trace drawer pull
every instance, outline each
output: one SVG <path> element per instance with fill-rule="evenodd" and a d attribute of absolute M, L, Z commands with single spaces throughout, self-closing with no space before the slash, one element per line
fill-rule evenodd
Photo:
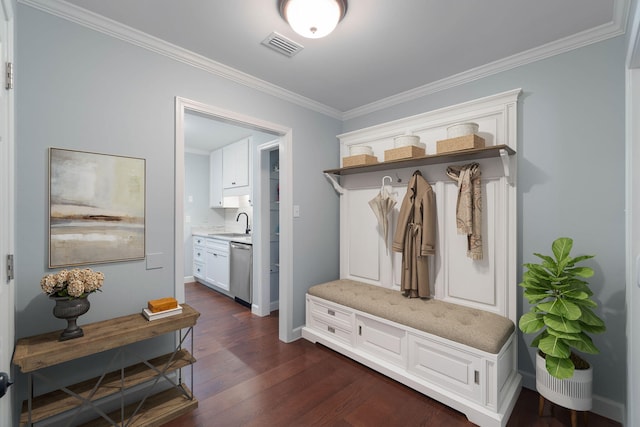
<path fill-rule="evenodd" d="M 474 373 L 474 380 L 476 384 L 479 384 L 480 382 L 480 374 L 478 370 L 475 370 Z"/>
<path fill-rule="evenodd" d="M 362 326 L 358 326 L 358 335 L 360 335 L 361 337 L 362 333 Z"/>
<path fill-rule="evenodd" d="M 329 332 L 334 333 L 335 333 L 335 328 L 330 326 L 327 327 L 327 328 Z"/>
<path fill-rule="evenodd" d="M 329 314 L 327 315 L 335 316 L 335 311 L 330 309 L 328 309 L 327 313 Z"/>

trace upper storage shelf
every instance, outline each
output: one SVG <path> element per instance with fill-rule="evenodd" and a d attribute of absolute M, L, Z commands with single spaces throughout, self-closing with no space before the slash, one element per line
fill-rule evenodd
<path fill-rule="evenodd" d="M 324 173 L 334 175 L 346 175 L 369 172 L 385 171 L 393 169 L 417 167 L 426 165 L 453 162 L 466 161 L 490 158 L 502 158 L 505 169 L 506 175 L 509 176 L 508 168 L 509 168 L 508 156 L 515 154 L 515 151 L 510 147 L 506 145 L 498 145 L 481 148 L 473 149 L 438 154 L 428 155 L 421 157 L 388 161 L 380 163 L 347 167 L 335 169 L 325 170 Z"/>

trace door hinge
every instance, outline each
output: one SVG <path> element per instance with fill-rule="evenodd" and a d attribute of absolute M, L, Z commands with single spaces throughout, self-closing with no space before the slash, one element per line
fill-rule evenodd
<path fill-rule="evenodd" d="M 13 69 L 13 65 L 11 62 L 7 62 L 6 65 L 6 89 L 8 90 L 13 89 L 14 84 L 13 81 L 14 76 Z"/>
<path fill-rule="evenodd" d="M 6 269 L 7 281 L 13 280 L 14 278 L 14 258 L 13 254 L 9 254 L 8 256 L 7 254 Z"/>

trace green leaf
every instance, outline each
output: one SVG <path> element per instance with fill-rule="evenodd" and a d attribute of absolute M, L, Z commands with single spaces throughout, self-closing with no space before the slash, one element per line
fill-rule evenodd
<path fill-rule="evenodd" d="M 562 295 L 567 298 L 569 298 L 577 300 L 584 300 L 589 298 L 589 294 L 580 290 L 579 290 L 572 289 L 567 291 L 563 291 Z"/>
<path fill-rule="evenodd" d="M 555 256 L 557 261 L 562 261 L 567 259 L 572 248 L 573 242 L 571 238 L 562 237 L 555 240 L 552 244 L 552 250 Z"/>
<path fill-rule="evenodd" d="M 595 326 L 580 322 L 581 327 L 581 331 L 592 334 L 602 333 L 606 331 L 606 327 L 604 325 L 600 326 Z"/>
<path fill-rule="evenodd" d="M 544 324 L 558 332 L 573 333 L 578 333 L 581 331 L 579 322 L 576 320 L 570 320 L 563 317 L 550 314 L 548 314 L 543 317 Z"/>
<path fill-rule="evenodd" d="M 554 299 L 556 300 L 538 304 L 538 307 L 542 310 L 555 315 L 559 316 L 564 317 L 570 320 L 577 320 L 581 315 L 581 310 L 579 306 L 574 303 L 565 300 L 561 298 Z"/>
<path fill-rule="evenodd" d="M 533 312 L 529 312 L 520 317 L 519 323 L 519 327 L 522 332 L 527 333 L 533 333 L 539 330 L 544 327 L 544 322 L 541 315 Z"/>
<path fill-rule="evenodd" d="M 574 366 L 572 361 L 568 358 L 558 358 L 547 354 L 545 358 L 545 365 L 548 372 L 553 376 L 559 379 L 564 379 L 573 377 L 574 371 Z"/>
<path fill-rule="evenodd" d="M 590 299 L 585 299 L 587 300 L 575 300 L 573 301 L 575 304 L 580 306 L 583 311 L 587 308 L 589 307 L 593 308 L 597 307 L 597 305 L 594 301 Z"/>
<path fill-rule="evenodd" d="M 584 260 L 594 258 L 594 255 L 582 255 L 572 259 L 571 265 L 574 265 Z"/>
<path fill-rule="evenodd" d="M 543 339 L 550 335 L 549 334 L 545 328 L 539 335 L 538 335 L 533 339 L 530 345 L 532 347 L 539 348 L 539 344 L 542 339 Z"/>
<path fill-rule="evenodd" d="M 568 272 L 573 275 L 586 278 L 592 277 L 594 275 L 594 271 L 592 268 L 588 267 L 576 267 L 571 269 L 565 270 Z"/>
<path fill-rule="evenodd" d="M 540 258 L 544 261 L 547 266 L 551 268 L 551 270 L 555 270 L 557 266 L 555 261 L 552 257 L 545 255 L 537 253 L 534 253 L 534 255 Z"/>
<path fill-rule="evenodd" d="M 548 336 L 540 340 L 538 346 L 545 354 L 561 358 L 568 358 L 570 355 L 570 349 L 568 345 L 561 339 L 557 337 L 552 335 L 548 335 Z"/>
<path fill-rule="evenodd" d="M 573 333 L 565 332 L 550 328 L 546 329 L 549 333 L 549 334 L 554 336 L 563 340 L 571 340 L 575 341 L 580 339 L 578 337 L 579 333 Z M 572 343 L 568 343 L 566 344 L 570 344 Z"/>
<path fill-rule="evenodd" d="M 536 289 L 532 291 L 528 290 L 523 293 L 523 296 L 527 299 L 530 304 L 535 304 L 551 296 L 550 294 L 546 292 L 542 292 Z"/>
<path fill-rule="evenodd" d="M 575 339 L 571 339 L 567 341 L 567 344 L 573 347 L 582 352 L 592 354 L 598 354 L 599 351 L 589 336 L 583 333 L 581 333 L 574 336 Z"/>
<path fill-rule="evenodd" d="M 527 272 L 528 278 L 533 278 L 538 280 L 547 281 L 552 281 L 555 277 L 555 275 L 550 274 L 547 270 L 538 265 L 530 264 L 526 266 L 530 269 Z"/>
<path fill-rule="evenodd" d="M 591 309 L 584 307 L 582 310 L 582 315 L 579 320 L 584 323 L 593 326 L 602 327 L 606 326 L 605 325 L 604 321 L 594 313 Z"/>

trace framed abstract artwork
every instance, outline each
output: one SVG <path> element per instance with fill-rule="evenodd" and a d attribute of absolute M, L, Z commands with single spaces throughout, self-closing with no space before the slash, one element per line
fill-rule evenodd
<path fill-rule="evenodd" d="M 145 257 L 145 159 L 61 149 L 50 147 L 49 154 L 49 268 L 141 259 Z"/>

